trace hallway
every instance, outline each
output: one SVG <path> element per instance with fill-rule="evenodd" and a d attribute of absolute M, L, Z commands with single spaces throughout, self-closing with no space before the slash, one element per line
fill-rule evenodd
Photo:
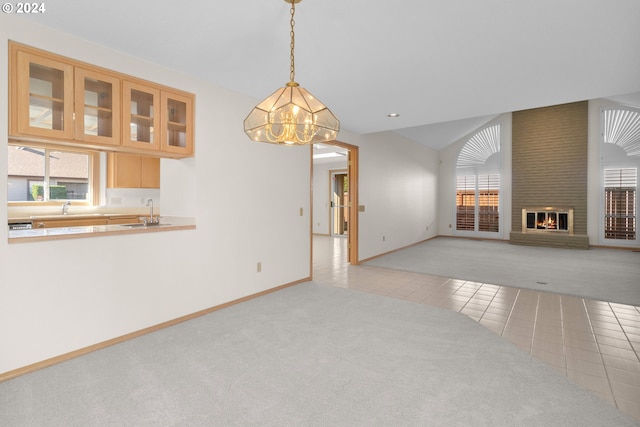
<path fill-rule="evenodd" d="M 457 311 L 475 320 L 578 384 L 599 396 L 630 416 L 640 421 L 640 307 L 549 293 L 446 278 L 359 265 L 353 266 L 346 263 L 347 239 L 313 235 L 313 281 L 320 284 L 352 289 Z"/>

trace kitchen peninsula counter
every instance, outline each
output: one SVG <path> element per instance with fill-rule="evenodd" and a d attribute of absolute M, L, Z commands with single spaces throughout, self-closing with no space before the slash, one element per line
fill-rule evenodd
<path fill-rule="evenodd" d="M 142 223 L 78 226 L 47 228 L 42 228 L 20 229 L 9 230 L 8 243 L 17 243 L 52 240 L 106 236 L 129 234 L 141 234 L 148 233 L 195 229 L 196 227 L 194 218 L 184 217 L 160 217 L 160 224 L 146 225 Z"/>

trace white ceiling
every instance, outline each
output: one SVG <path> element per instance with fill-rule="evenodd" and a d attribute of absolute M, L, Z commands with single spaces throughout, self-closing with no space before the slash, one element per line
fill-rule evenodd
<path fill-rule="evenodd" d="M 339 117 L 343 128 L 362 134 L 391 130 L 437 149 L 449 144 L 500 113 L 574 101 L 640 92 L 640 1 L 636 0 L 403 0 L 304 0 L 296 7 L 296 81 L 324 102 Z M 282 0 L 183 0 L 67 0 L 47 3 L 46 13 L 24 17 L 132 55 L 172 68 L 261 100 L 289 80 L 289 4 Z M 387 118 L 390 112 L 400 113 L 400 118 Z"/>

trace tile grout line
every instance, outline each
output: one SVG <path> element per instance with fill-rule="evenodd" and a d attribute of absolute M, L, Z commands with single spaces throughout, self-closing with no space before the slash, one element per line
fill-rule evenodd
<path fill-rule="evenodd" d="M 613 388 L 611 384 L 611 381 L 607 367 L 607 365 L 604 360 L 598 339 L 593 328 L 593 325 L 591 321 L 591 316 L 589 312 L 588 307 L 586 303 L 585 298 L 581 298 L 583 306 L 584 307 L 590 329 L 596 346 L 598 350 L 598 354 L 601 362 L 605 371 L 607 381 L 615 407 L 620 410 Z M 614 312 L 610 305 L 610 303 L 606 302 L 612 312 Z"/>
<path fill-rule="evenodd" d="M 634 353 L 636 357 L 636 358 L 640 363 L 640 356 L 631 342 L 623 324 L 621 323 L 619 318 L 616 312 L 613 308 L 610 303 L 607 303 L 611 309 L 611 310 L 627 341 L 630 347 Z M 636 310 L 638 309 L 636 306 Z"/>
<path fill-rule="evenodd" d="M 505 333 L 510 321 L 513 314 L 514 309 L 520 295 L 521 289 L 518 289 L 515 297 L 512 303 L 510 311 L 504 326 L 502 335 L 500 336 L 504 336 L 504 332 Z"/>
<path fill-rule="evenodd" d="M 563 295 L 559 295 L 560 299 L 560 312 L 561 330 L 562 340 L 563 346 L 562 344 L 563 357 L 565 376 L 569 377 L 568 376 L 568 365 L 567 361 L 566 340 L 565 327 L 564 316 L 564 312 Z"/>
<path fill-rule="evenodd" d="M 481 320 L 483 319 L 488 309 L 493 303 L 495 299 L 498 294 L 503 288 L 503 286 L 498 286 L 498 288 L 495 292 L 491 300 L 483 312 L 483 313 L 480 319 Z M 506 326 L 506 320 L 504 324 L 505 325 L 503 325 L 499 335 L 500 337 L 504 332 L 504 330 Z M 497 285 L 492 285 L 495 286 Z"/>
<path fill-rule="evenodd" d="M 534 318 L 533 323 L 533 330 L 531 340 L 531 345 L 530 349 L 529 354 L 533 355 L 533 351 L 536 334 L 536 331 L 538 316 L 540 305 L 541 292 L 537 292 L 536 305 L 536 309 Z"/>

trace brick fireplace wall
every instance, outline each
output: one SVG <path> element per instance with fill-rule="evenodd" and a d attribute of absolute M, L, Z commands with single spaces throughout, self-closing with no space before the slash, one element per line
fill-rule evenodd
<path fill-rule="evenodd" d="M 578 248 L 588 248 L 587 225 L 587 162 L 588 140 L 588 101 L 579 102 L 514 112 L 512 116 L 512 231 L 510 235 L 510 242 L 516 244 Z M 534 207 L 574 208 L 574 234 L 556 232 L 522 232 L 522 209 Z"/>

